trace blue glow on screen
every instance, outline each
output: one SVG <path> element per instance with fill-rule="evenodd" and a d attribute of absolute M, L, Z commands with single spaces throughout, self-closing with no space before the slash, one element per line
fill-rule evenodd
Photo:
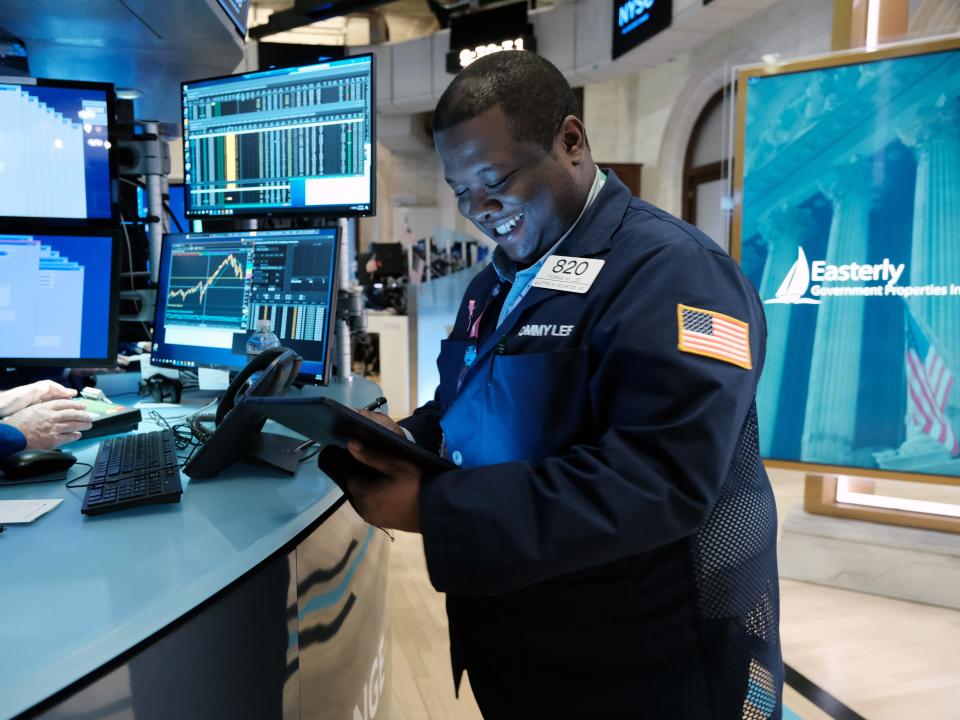
<path fill-rule="evenodd" d="M 113 261 L 113 236 L 0 235 L 0 283 L 8 297 L 7 309 L 12 311 L 3 317 L 3 325 L 7 325 L 2 356 L 9 358 L 54 358 L 75 359 L 107 357 L 109 347 Z"/>
<path fill-rule="evenodd" d="M 0 99 L 5 110 L 0 115 L 0 147 L 9 143 L 3 152 L 8 165 L 16 162 L 16 149 L 29 149 L 21 158 L 22 164 L 6 170 L 8 187 L 0 173 L 0 184 L 7 202 L 0 198 L 0 216 L 107 219 L 112 216 L 112 197 L 106 92 L 97 89 L 20 85 L 0 85 Z M 32 183 L 40 190 L 37 194 L 19 196 L 16 190 L 25 183 Z M 72 202 L 78 198 L 70 193 L 78 193 L 82 202 Z M 79 166 L 73 158 L 83 158 Z"/>
<path fill-rule="evenodd" d="M 160 262 L 152 363 L 159 365 L 188 368 L 199 367 L 242 368 L 247 362 L 244 345 L 260 319 L 267 319 L 282 345 L 298 352 L 303 358 L 300 375 L 323 381 L 328 371 L 325 364 L 333 318 L 336 247 L 337 229 L 172 234 L 165 236 Z"/>

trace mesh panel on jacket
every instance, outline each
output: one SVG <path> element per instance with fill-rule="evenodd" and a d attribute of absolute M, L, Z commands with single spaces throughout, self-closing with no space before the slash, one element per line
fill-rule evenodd
<path fill-rule="evenodd" d="M 759 453 L 756 408 L 753 404 L 745 421 L 729 471 L 715 506 L 689 543 L 707 676 L 712 695 L 717 719 L 765 720 L 780 717 L 783 674 L 779 635 L 779 602 L 776 545 L 777 516 L 773 492 Z"/>

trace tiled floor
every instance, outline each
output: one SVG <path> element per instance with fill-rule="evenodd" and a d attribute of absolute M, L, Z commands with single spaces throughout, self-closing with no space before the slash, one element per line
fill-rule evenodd
<path fill-rule="evenodd" d="M 960 720 L 960 612 L 792 581 L 782 580 L 782 632 L 784 661 L 869 720 Z M 390 593 L 393 633 L 393 720 L 473 720 L 481 717 L 466 682 L 458 701 L 453 694 L 443 598 L 429 584 L 419 536 L 397 533 L 397 541 L 391 546 Z M 803 475 L 781 471 L 771 474 L 781 515 L 801 499 Z M 828 716 L 788 686 L 784 693 L 785 705 L 796 715 L 788 720 L 822 720 Z"/>

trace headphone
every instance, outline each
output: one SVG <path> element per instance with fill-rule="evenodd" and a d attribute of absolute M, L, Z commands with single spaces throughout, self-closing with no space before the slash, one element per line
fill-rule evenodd
<path fill-rule="evenodd" d="M 217 409 L 215 423 L 219 426 L 238 401 L 247 396 L 258 396 L 279 395 L 295 381 L 302 362 L 302 357 L 292 350 L 280 346 L 263 351 L 252 359 L 248 363 L 237 375 L 224 393 Z"/>

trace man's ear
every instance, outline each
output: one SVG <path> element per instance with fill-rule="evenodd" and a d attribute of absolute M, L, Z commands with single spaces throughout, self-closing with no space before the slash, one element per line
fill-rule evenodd
<path fill-rule="evenodd" d="M 582 162 L 588 149 L 588 145 L 585 128 L 581 120 L 572 115 L 568 115 L 561 125 L 557 137 L 557 149 L 563 157 L 576 164 Z"/>

